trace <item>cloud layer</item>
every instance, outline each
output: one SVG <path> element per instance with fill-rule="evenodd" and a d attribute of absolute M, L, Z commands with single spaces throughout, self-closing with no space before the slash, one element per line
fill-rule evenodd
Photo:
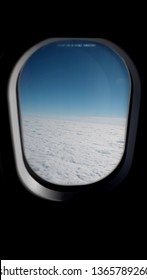
<path fill-rule="evenodd" d="M 114 121 L 109 124 L 105 121 L 94 121 L 86 119 L 77 120 L 69 119 L 70 120 L 62 119 L 51 119 L 28 116 L 23 119 L 22 128 L 23 126 L 23 139 L 25 155 L 29 165 L 35 173 L 45 180 L 52 183 L 63 185 L 80 185 L 92 183 L 101 180 L 110 174 L 118 165 L 123 155 L 125 139 L 125 126 L 120 122 L 113 123 Z"/>

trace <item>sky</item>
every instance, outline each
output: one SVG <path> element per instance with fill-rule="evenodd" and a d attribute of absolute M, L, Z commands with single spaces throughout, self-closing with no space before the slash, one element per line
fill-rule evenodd
<path fill-rule="evenodd" d="M 23 67 L 19 76 L 18 85 L 18 95 L 21 112 L 26 113 L 39 114 L 58 117 L 56 116 L 103 117 L 123 118 L 127 117 L 131 88 L 131 81 L 129 72 L 122 58 L 105 45 L 99 43 L 83 40 L 68 40 L 66 41 L 59 41 L 52 43 L 46 45 L 37 50 L 26 62 Z"/>

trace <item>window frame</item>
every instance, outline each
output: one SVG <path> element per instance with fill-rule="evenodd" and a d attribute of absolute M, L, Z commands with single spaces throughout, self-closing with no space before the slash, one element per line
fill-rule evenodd
<path fill-rule="evenodd" d="M 135 141 L 136 137 L 138 120 L 139 116 L 140 101 L 141 91 L 141 86 L 139 77 L 138 73 L 134 64 L 130 58 L 120 47 L 113 43 L 105 39 L 89 38 L 49 38 L 37 44 L 24 53 L 21 57 L 17 62 L 13 69 L 9 79 L 8 86 L 8 103 L 10 123 L 14 153 L 16 165 L 17 172 L 22 183 L 28 190 L 37 195 L 41 197 L 46 199 L 59 201 L 68 200 L 72 198 L 77 194 L 83 190 L 96 188 L 95 187 L 101 191 L 104 191 L 112 189 L 121 183 L 124 178 L 128 173 L 132 163 L 135 146 Z M 112 49 L 124 60 L 129 70 L 132 82 L 131 89 L 131 98 L 129 106 L 129 114 L 127 126 L 127 135 L 124 154 L 119 164 L 113 172 L 105 178 L 95 183 L 87 185 L 67 187 L 62 186 L 58 186 L 54 184 L 50 183 L 46 184 L 44 180 L 39 180 L 38 176 L 33 176 L 34 174 L 29 170 L 28 165 L 25 160 L 23 149 L 21 132 L 20 117 L 18 105 L 18 101 L 17 86 L 19 75 L 23 66 L 32 54 L 40 48 L 47 44 L 59 41 L 63 41 L 66 40 L 85 40 L 103 44 Z"/>

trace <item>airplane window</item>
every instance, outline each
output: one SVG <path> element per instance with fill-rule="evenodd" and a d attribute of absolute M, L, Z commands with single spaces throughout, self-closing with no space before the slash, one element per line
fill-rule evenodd
<path fill-rule="evenodd" d="M 135 128 L 131 128 L 132 122 L 133 107 L 140 95 L 140 89 L 139 78 L 135 66 L 128 56 L 118 47 L 109 41 L 101 39 L 49 39 L 40 43 L 33 47 L 22 56 L 15 66 L 10 77 L 8 91 L 10 115 L 15 154 L 17 169 L 20 176 L 25 185 L 36 194 L 51 199 L 57 199 L 56 191 L 64 199 L 61 194 L 64 187 L 69 196 L 80 186 L 86 186 L 103 182 L 117 171 L 125 160 L 124 158 L 128 156 L 132 158 L 133 148 L 129 155 L 129 150 L 131 134 L 136 131 L 139 103 L 136 107 L 136 115 Z"/>

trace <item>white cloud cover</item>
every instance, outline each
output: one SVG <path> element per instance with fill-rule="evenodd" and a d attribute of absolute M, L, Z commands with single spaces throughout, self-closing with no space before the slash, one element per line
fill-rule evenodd
<path fill-rule="evenodd" d="M 116 119 L 110 119 L 94 118 L 92 121 L 92 118 L 84 120 L 83 118 L 79 119 L 58 119 L 29 116 L 25 116 L 22 121 L 24 149 L 26 158 L 29 165 L 35 173 L 45 180 L 52 183 L 63 185 L 80 185 L 92 183 L 101 180 L 110 174 L 118 165 L 122 157 L 124 149 L 125 141 L 126 128 L 124 125 L 124 121 Z"/>

